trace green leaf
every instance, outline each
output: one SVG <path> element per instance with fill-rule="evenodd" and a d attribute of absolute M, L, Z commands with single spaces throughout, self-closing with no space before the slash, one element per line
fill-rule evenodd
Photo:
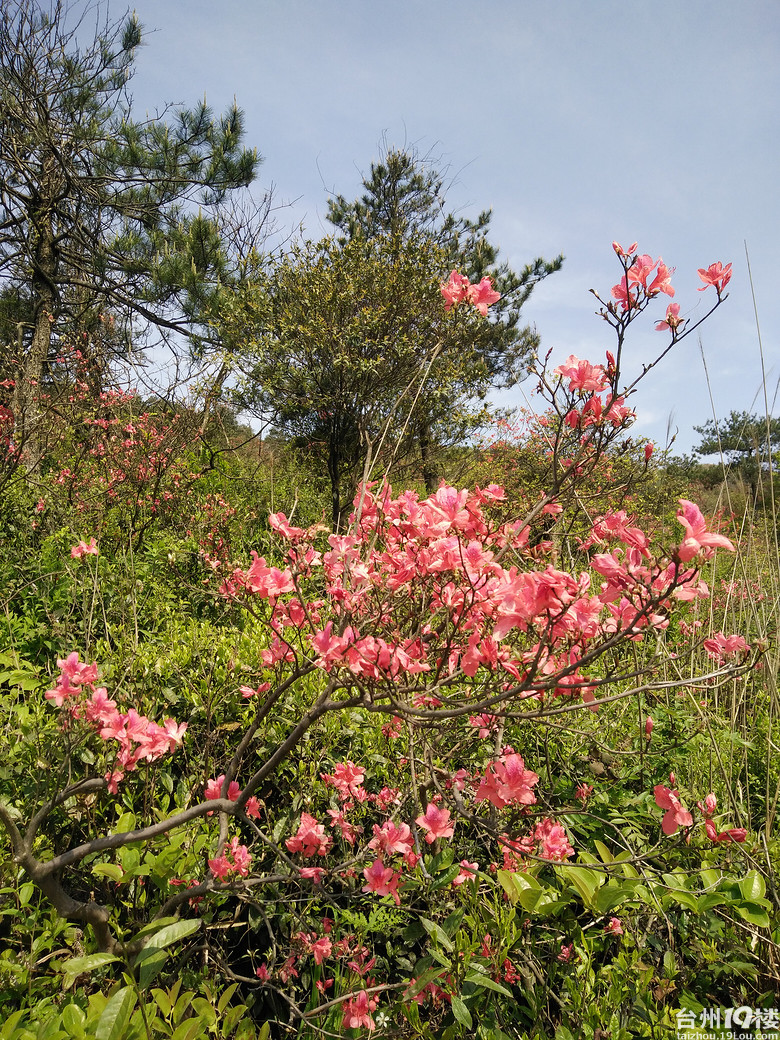
<path fill-rule="evenodd" d="M 759 899 L 765 896 L 766 886 L 763 877 L 755 870 L 749 873 L 744 879 L 739 882 L 740 889 L 745 899 L 749 901 Z"/>
<path fill-rule="evenodd" d="M 72 1037 L 79 1038 L 85 1036 L 85 1027 L 86 1017 L 82 1009 L 77 1005 L 72 1003 L 65 1006 L 62 1012 L 62 1023 Z"/>
<path fill-rule="evenodd" d="M 735 904 L 733 908 L 736 913 L 745 921 L 757 927 L 764 928 L 769 928 L 771 923 L 769 916 L 763 906 L 756 903 L 747 902 L 744 904 Z"/>
<path fill-rule="evenodd" d="M 238 985 L 237 983 L 233 983 L 222 993 L 217 1004 L 217 1010 L 220 1014 L 223 1013 L 229 1002 L 236 990 Z"/>
<path fill-rule="evenodd" d="M 11 1040 L 12 1037 L 16 1030 L 16 1027 L 25 1013 L 25 1009 L 14 1011 L 0 1028 L 0 1040 Z"/>
<path fill-rule="evenodd" d="M 146 946 L 139 954 L 136 959 L 135 964 L 139 969 L 139 985 L 142 990 L 146 989 L 157 976 L 164 966 L 169 956 L 168 951 Z"/>
<path fill-rule="evenodd" d="M 408 997 L 413 998 L 430 982 L 440 978 L 446 973 L 439 967 L 430 967 L 421 973 L 410 985 L 405 991 Z"/>
<path fill-rule="evenodd" d="M 123 1040 L 124 1034 L 129 1023 L 131 1015 L 136 1003 L 136 992 L 130 987 L 124 987 L 116 991 L 108 1001 L 98 1021 L 95 1032 L 95 1040 Z"/>
<path fill-rule="evenodd" d="M 513 996 L 509 990 L 486 975 L 483 975 L 471 969 L 466 976 L 464 983 L 473 983 L 475 986 L 495 991 L 509 997 Z"/>
<path fill-rule="evenodd" d="M 60 963 L 59 967 L 65 977 L 63 981 L 63 988 L 68 990 L 79 974 L 90 973 L 108 964 L 116 962 L 120 959 L 115 955 L 107 953 L 97 953 L 89 955 L 70 959 Z"/>
<path fill-rule="evenodd" d="M 621 904 L 633 898 L 634 894 L 633 886 L 611 882 L 609 882 L 595 894 L 593 901 L 593 907 L 600 914 L 605 914 Z"/>
<path fill-rule="evenodd" d="M 156 919 L 152 921 L 139 930 L 135 935 L 134 940 L 138 940 L 145 937 L 146 935 L 151 934 L 160 930 L 167 925 L 177 922 L 180 919 L 172 915 L 167 917 Z"/>
<path fill-rule="evenodd" d="M 125 812 L 120 817 L 114 830 L 116 834 L 129 832 L 135 829 L 136 821 L 135 815 L 131 812 Z"/>
<path fill-rule="evenodd" d="M 430 888 L 431 893 L 438 890 L 450 884 L 459 873 L 461 868 L 459 864 L 456 864 L 449 867 L 443 875 L 438 876 Z"/>
<path fill-rule="evenodd" d="M 557 868 L 556 873 L 566 881 L 572 884 L 582 899 L 586 906 L 590 907 L 594 906 L 594 897 L 597 890 L 604 879 L 603 875 L 598 872 L 590 870 L 584 867 L 574 866 L 563 868 Z"/>
<path fill-rule="evenodd" d="M 117 883 L 121 882 L 124 876 L 124 871 L 118 864 L 104 862 L 92 864 L 91 871 L 96 877 L 107 877 Z"/>
<path fill-rule="evenodd" d="M 428 934 L 433 939 L 449 952 L 454 951 L 454 945 L 443 929 L 436 923 L 421 917 L 420 921 Z"/>
<path fill-rule="evenodd" d="M 603 863 L 608 864 L 612 863 L 614 857 L 606 845 L 599 839 L 594 840 L 594 845 L 599 853 L 600 856 Z"/>
<path fill-rule="evenodd" d="M 139 957 L 148 949 L 163 949 L 187 937 L 197 931 L 201 925 L 201 919 L 190 919 L 177 921 L 164 927 L 149 940 Z"/>
<path fill-rule="evenodd" d="M 172 1034 L 171 1040 L 195 1040 L 196 1036 L 200 1040 L 201 1037 L 205 1036 L 204 1023 L 198 1018 L 190 1018 L 180 1024 Z"/>
<path fill-rule="evenodd" d="M 172 1005 L 167 993 L 163 989 L 157 988 L 151 991 L 154 998 L 164 1018 L 167 1018 L 170 1014 Z"/>
<path fill-rule="evenodd" d="M 472 1017 L 467 1007 L 461 998 L 454 994 L 451 998 L 451 1010 L 456 1021 L 462 1024 L 469 1029 L 472 1027 Z"/>

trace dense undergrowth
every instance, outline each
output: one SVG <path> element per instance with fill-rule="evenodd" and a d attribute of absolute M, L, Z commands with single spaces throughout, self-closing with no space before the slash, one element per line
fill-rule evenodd
<path fill-rule="evenodd" d="M 771 504 L 734 514 L 732 501 L 710 498 L 707 521 L 691 504 L 696 490 L 624 435 L 631 414 L 617 411 L 620 352 L 608 367 L 564 365 L 546 380 L 552 410 L 515 436 L 503 428 L 494 444 L 450 455 L 451 476 L 477 491 L 370 488 L 358 491 L 352 527 L 339 537 L 326 531 L 327 488 L 288 447 L 230 449 L 191 412 L 150 411 L 132 397 L 73 394 L 71 413 L 52 429 L 44 465 L 32 474 L 14 467 L 2 490 L 0 676 L 2 847 L 0 902 L 2 1039 L 330 1036 L 369 1030 L 398 1037 L 664 1037 L 677 1027 L 679 1009 L 773 1008 L 780 981 L 777 874 L 777 529 Z M 619 347 L 633 313 L 611 306 Z M 656 295 L 645 288 L 637 314 Z"/>

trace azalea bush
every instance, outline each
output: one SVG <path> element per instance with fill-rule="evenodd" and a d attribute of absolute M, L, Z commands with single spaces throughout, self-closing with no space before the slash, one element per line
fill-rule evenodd
<path fill-rule="evenodd" d="M 164 625 L 141 640 L 136 625 L 61 651 L 53 677 L 8 653 L 5 727 L 24 723 L 29 737 L 4 772 L 0 819 L 15 868 L 5 882 L 31 886 L 52 917 L 79 929 L 51 959 L 71 982 L 88 970 L 114 982 L 107 1005 L 81 1008 L 83 1023 L 119 1015 L 128 1036 L 149 1034 L 150 1000 L 165 1018 L 167 965 L 173 950 L 195 975 L 205 963 L 239 994 L 266 1034 L 318 1036 L 365 1030 L 412 1036 L 596 1035 L 608 1007 L 614 1036 L 648 1035 L 669 1024 L 669 994 L 757 1000 L 765 983 L 758 955 L 735 956 L 741 929 L 771 949 L 766 883 L 754 860 L 751 822 L 728 792 L 724 770 L 698 771 L 712 729 L 708 693 L 751 673 L 763 650 L 729 629 L 697 640 L 692 625 L 710 590 L 701 572 L 735 549 L 733 542 L 686 497 L 677 502 L 674 536 L 654 537 L 624 508 L 607 508 L 573 535 L 566 519 L 634 418 L 630 403 L 637 383 L 622 385 L 622 357 L 627 330 L 661 295 L 675 296 L 666 264 L 615 244 L 623 276 L 599 306 L 616 339 L 602 364 L 570 357 L 551 372 L 535 373 L 546 404 L 544 479 L 534 500 L 521 502 L 492 480 L 467 491 L 444 483 L 427 499 L 378 479 L 360 485 L 345 533 L 297 524 L 282 512 L 271 513 L 265 546 L 240 562 L 219 530 L 232 522 L 231 504 L 218 496 L 202 500 L 212 538 L 200 544 L 201 570 L 191 575 L 176 544 L 156 568 L 168 568 L 188 617 L 178 618 L 171 598 Z M 100 596 L 101 544 L 85 531 L 71 549 L 73 575 Z M 487 310 L 495 294 L 453 272 L 441 289 L 445 308 Z M 692 330 L 673 302 L 657 325 L 665 341 L 652 367 Z M 731 266 L 712 265 L 698 273 L 720 306 Z M 685 624 L 706 664 L 698 671 L 676 637 Z"/>

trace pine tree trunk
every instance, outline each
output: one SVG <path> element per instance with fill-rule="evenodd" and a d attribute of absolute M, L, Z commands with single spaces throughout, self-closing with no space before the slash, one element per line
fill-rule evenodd
<path fill-rule="evenodd" d="M 52 321 L 58 310 L 58 294 L 56 282 L 58 264 L 52 215 L 57 183 L 60 178 L 56 157 L 51 155 L 44 165 L 41 181 L 40 196 L 34 212 L 30 214 L 31 234 L 35 235 L 31 284 L 34 306 L 32 341 L 26 356 L 19 361 L 14 397 L 15 441 L 22 450 L 23 463 L 29 472 L 39 467 L 43 452 L 44 436 L 40 398 L 47 359 L 50 351 Z"/>

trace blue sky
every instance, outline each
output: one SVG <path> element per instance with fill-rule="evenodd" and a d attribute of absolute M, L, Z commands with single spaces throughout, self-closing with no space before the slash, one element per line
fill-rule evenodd
<path fill-rule="evenodd" d="M 744 243 L 748 244 L 771 404 L 780 375 L 780 295 L 774 270 L 780 226 L 780 7 L 775 0 L 660 0 L 649 6 L 614 0 L 395 0 L 388 4 L 367 0 L 186 0 L 137 0 L 135 8 L 148 33 L 132 86 L 138 115 L 168 102 L 191 104 L 204 95 L 217 112 L 236 99 L 246 114 L 246 141 L 264 156 L 258 188 L 274 185 L 277 200 L 294 202 L 277 216 L 288 227 L 302 221 L 307 235 L 316 239 L 329 230 L 324 218 L 328 190 L 354 197 L 383 140 L 438 155 L 452 182 L 447 204 L 467 215 L 492 206 L 494 238 L 506 260 L 519 267 L 533 257 L 566 254 L 564 269 L 539 286 L 524 312 L 557 362 L 571 353 L 599 362 L 612 344 L 608 327 L 595 316 L 590 287 L 607 294 L 620 275 L 610 242 L 632 243 L 677 268 L 673 281 L 682 313 L 696 320 L 713 290 L 699 294 L 696 270 L 718 260 L 735 264 L 729 299 L 701 329 L 701 348 L 694 334 L 646 378 L 634 400 L 637 433 L 665 442 L 667 428 L 678 430 L 675 451 L 688 451 L 699 439 L 691 427 L 713 417 L 702 357 L 706 360 L 716 415 L 742 409 L 763 411 L 762 373 Z M 634 372 L 664 341 L 648 315 L 638 322 L 627 352 Z M 527 384 L 501 400 L 521 405 Z"/>

